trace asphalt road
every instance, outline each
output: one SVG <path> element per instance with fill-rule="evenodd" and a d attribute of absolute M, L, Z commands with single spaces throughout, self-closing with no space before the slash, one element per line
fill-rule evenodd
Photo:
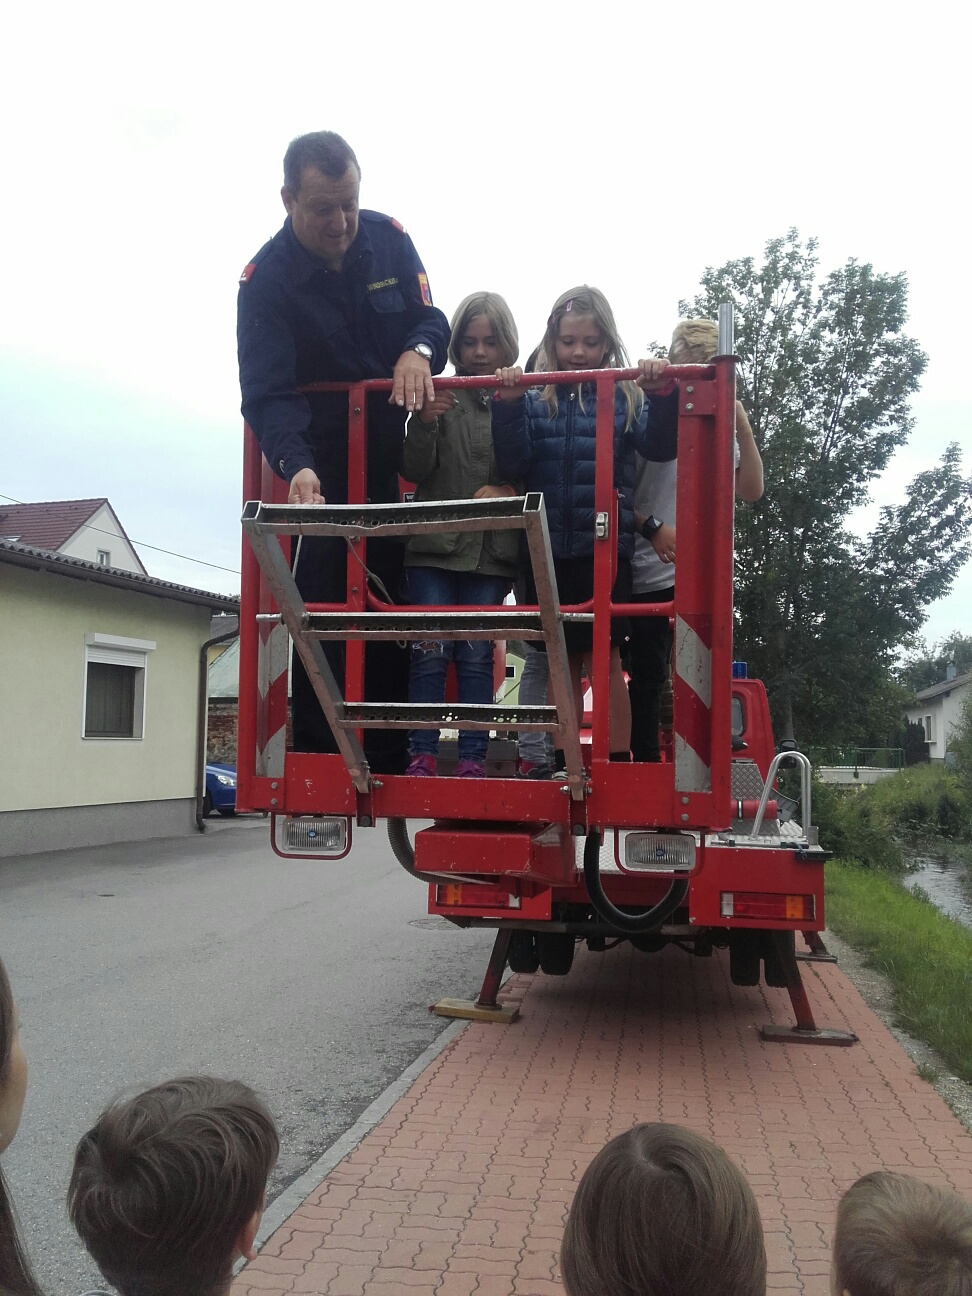
<path fill-rule="evenodd" d="M 204 1072 L 242 1077 L 264 1095 L 280 1127 L 283 1152 L 270 1189 L 271 1198 L 307 1168 L 449 1023 L 428 1014 L 428 1004 L 445 995 L 469 996 L 479 988 L 493 933 L 461 930 L 426 914 L 426 889 L 406 875 L 391 855 L 383 829 L 357 832 L 352 855 L 338 863 L 280 860 L 270 851 L 263 819 L 213 821 L 205 836 L 0 860 L 0 948 L 19 1004 L 30 1075 L 24 1121 L 2 1164 L 40 1281 L 51 1296 L 73 1296 L 97 1276 L 68 1224 L 63 1204 L 74 1145 L 105 1104 L 122 1089 L 149 1085 L 179 1073 Z"/>

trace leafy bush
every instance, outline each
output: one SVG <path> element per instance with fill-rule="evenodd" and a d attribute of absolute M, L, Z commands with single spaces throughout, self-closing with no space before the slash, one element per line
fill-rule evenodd
<path fill-rule="evenodd" d="M 909 768 L 868 788 L 875 814 L 890 826 L 891 830 L 901 834 L 938 835 L 951 839 L 972 840 L 972 801 L 956 774 L 940 763 Z"/>
<path fill-rule="evenodd" d="M 866 786 L 844 787 L 815 781 L 813 792 L 813 818 L 819 829 L 820 844 L 840 858 L 868 867 L 900 872 L 905 868 L 900 845 L 883 816 L 876 816 L 869 794 L 873 788 Z"/>
<path fill-rule="evenodd" d="M 906 722 L 903 727 L 902 736 L 902 742 L 905 764 L 909 766 L 929 762 L 928 748 L 923 727 L 920 722 Z"/>
<path fill-rule="evenodd" d="M 863 866 L 898 872 L 904 868 L 900 840 L 910 836 L 939 836 L 956 840 L 972 840 L 972 800 L 959 777 L 942 765 L 923 765 L 905 769 L 872 785 L 844 787 L 816 782 L 814 786 L 813 817 L 819 828 L 821 845 L 843 860 L 855 861 Z"/>
<path fill-rule="evenodd" d="M 950 755 L 956 762 L 955 771 L 960 784 L 966 796 L 972 803 L 972 689 L 970 689 L 963 702 L 958 722 L 952 729 L 948 739 L 948 750 Z"/>

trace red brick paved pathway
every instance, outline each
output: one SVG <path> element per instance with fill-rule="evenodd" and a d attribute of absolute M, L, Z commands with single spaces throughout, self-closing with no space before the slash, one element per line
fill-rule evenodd
<path fill-rule="evenodd" d="M 522 1018 L 511 1027 L 472 1024 L 433 1062 L 383 1120 L 280 1227 L 234 1284 L 233 1296 L 293 1292 L 348 1296 L 406 1290 L 416 1296 L 543 1296 L 561 1292 L 557 1256 L 565 1215 L 577 1180 L 603 1142 L 638 1121 L 660 1119 L 693 1127 L 723 1145 L 747 1173 L 758 1198 L 767 1240 L 770 1289 L 827 1296 L 830 1229 L 837 1197 L 858 1175 L 878 1167 L 899 1169 L 972 1195 L 972 1140 L 839 969 L 828 965 L 802 965 L 818 1024 L 853 1029 L 862 1039 L 852 1049 L 763 1043 L 756 1035 L 760 1023 L 791 1021 L 785 991 L 731 987 L 725 955 L 703 960 L 672 949 L 648 957 L 625 945 L 604 955 L 580 952 L 568 978 L 514 977 L 503 997 L 522 1002 Z"/>

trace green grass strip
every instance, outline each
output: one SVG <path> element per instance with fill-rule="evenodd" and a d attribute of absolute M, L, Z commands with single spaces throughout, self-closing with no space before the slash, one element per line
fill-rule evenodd
<path fill-rule="evenodd" d="M 896 1021 L 904 1030 L 934 1047 L 957 1076 L 972 1083 L 972 930 L 942 914 L 933 904 L 913 895 L 887 874 L 832 859 L 826 866 L 826 912 L 828 925 L 864 956 L 870 965 L 887 976 L 894 991 Z"/>

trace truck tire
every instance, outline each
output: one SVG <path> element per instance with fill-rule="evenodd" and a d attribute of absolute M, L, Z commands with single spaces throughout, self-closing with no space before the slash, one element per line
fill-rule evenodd
<path fill-rule="evenodd" d="M 538 933 L 536 939 L 539 957 L 539 966 L 546 975 L 563 976 L 569 972 L 573 962 L 575 942 L 572 934 L 555 932 L 553 933 Z"/>
<path fill-rule="evenodd" d="M 540 965 L 540 961 L 535 934 L 528 931 L 524 932 L 514 931 L 511 936 L 507 957 L 508 964 L 512 972 L 530 974 L 535 973 Z"/>
<path fill-rule="evenodd" d="M 730 967 L 730 975 L 732 983 L 739 986 L 758 986 L 760 979 L 761 933 L 741 930 L 730 931 L 729 945 Z"/>
<path fill-rule="evenodd" d="M 766 986 L 778 988 L 786 988 L 787 984 L 786 976 L 774 942 L 774 933 L 768 932 L 762 932 L 762 952 L 764 975 Z M 791 931 L 780 933 L 775 933 L 776 937 L 781 935 L 789 950 L 795 954 L 795 933 Z"/>

